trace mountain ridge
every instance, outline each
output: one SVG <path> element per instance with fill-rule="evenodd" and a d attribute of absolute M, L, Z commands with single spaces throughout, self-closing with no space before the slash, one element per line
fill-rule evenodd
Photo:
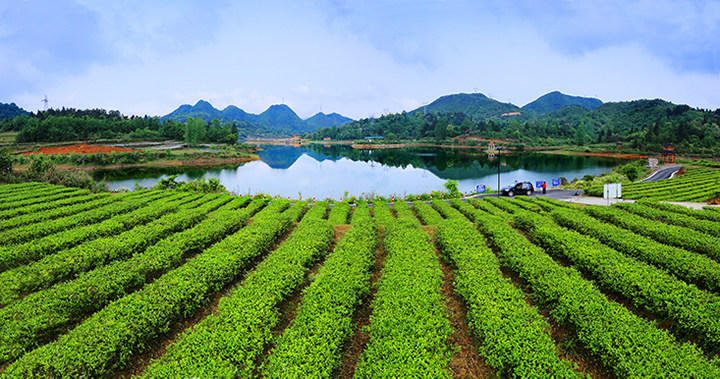
<path fill-rule="evenodd" d="M 410 113 L 419 112 L 442 112 L 446 113 L 459 112 L 464 113 L 472 118 L 482 119 L 486 119 L 494 117 L 502 117 L 502 115 L 510 113 L 522 112 L 522 108 L 510 103 L 505 103 L 492 99 L 481 93 L 460 93 L 442 96 L 429 104 L 411 111 Z"/>
<path fill-rule="evenodd" d="M 571 105 L 579 105 L 589 110 L 593 110 L 604 103 L 600 100 L 595 98 L 567 95 L 557 91 L 552 91 L 525 105 L 521 109 L 525 111 L 530 111 L 542 115 L 550 114 L 552 112 Z"/>
<path fill-rule="evenodd" d="M 259 115 L 246 112 L 234 105 L 230 105 L 222 110 L 218 110 L 208 102 L 201 99 L 194 105 L 185 104 L 181 105 L 174 111 L 159 118 L 162 122 L 169 120 L 177 122 L 185 122 L 188 117 L 202 118 L 206 123 L 216 119 L 224 123 L 248 123 L 263 129 L 269 128 L 282 135 L 293 135 L 311 132 L 321 127 L 344 124 L 353 120 L 336 113 L 329 115 L 319 113 L 306 120 L 301 119 L 289 106 L 282 104 L 274 104 Z"/>

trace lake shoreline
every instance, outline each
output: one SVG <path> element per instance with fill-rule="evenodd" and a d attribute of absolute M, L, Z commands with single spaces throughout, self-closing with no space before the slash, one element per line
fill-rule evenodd
<path fill-rule="evenodd" d="M 119 170 L 131 168 L 144 167 L 170 168 L 173 167 L 206 167 L 223 166 L 238 165 L 253 161 L 261 160 L 261 157 L 254 157 L 218 158 L 202 158 L 175 160 L 165 160 L 149 162 L 130 164 L 98 165 L 81 165 L 63 164 L 55 165 L 55 170 L 68 171 L 82 171 L 91 172 L 103 170 Z M 27 166 L 17 166 L 12 168 L 17 171 L 23 171 L 27 170 Z"/>

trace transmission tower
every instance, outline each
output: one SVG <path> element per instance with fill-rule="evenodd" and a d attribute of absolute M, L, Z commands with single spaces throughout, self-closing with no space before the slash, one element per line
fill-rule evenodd
<path fill-rule="evenodd" d="M 48 109 L 48 105 L 49 101 L 46 94 L 45 96 L 44 94 L 44 98 L 40 101 L 44 103 L 44 111 L 47 111 Z"/>

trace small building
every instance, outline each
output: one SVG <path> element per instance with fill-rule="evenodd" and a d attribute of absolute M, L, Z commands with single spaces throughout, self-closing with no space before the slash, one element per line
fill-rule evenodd
<path fill-rule="evenodd" d="M 618 149 L 622 148 L 622 141 L 617 140 L 619 141 L 616 142 L 616 148 L 618 148 Z"/>
<path fill-rule="evenodd" d="M 674 147 L 672 143 L 667 143 L 664 145 L 664 149 L 661 154 L 661 161 L 667 164 L 670 163 L 674 164 L 676 161 L 676 152 L 674 151 Z"/>
<path fill-rule="evenodd" d="M 324 137 L 323 140 L 326 141 L 330 141 L 331 139 L 331 137 Z"/>

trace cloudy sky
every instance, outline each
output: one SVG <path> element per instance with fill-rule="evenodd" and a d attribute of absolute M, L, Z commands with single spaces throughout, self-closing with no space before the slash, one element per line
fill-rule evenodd
<path fill-rule="evenodd" d="M 521 106 L 553 90 L 615 102 L 655 97 L 708 109 L 720 108 L 720 1 L 686 0 L 331 0 L 262 1 L 184 0 L 0 0 L 0 102 L 13 102 L 30 111 L 42 109 L 41 99 L 47 94 L 51 107 L 116 109 L 127 115 L 165 115 L 180 106 L 205 99 L 220 109 L 232 104 L 252 113 L 260 113 L 273 104 L 286 103 L 303 119 L 321 112 L 336 112 L 355 119 L 414 109 L 446 94 L 478 92 Z"/>

